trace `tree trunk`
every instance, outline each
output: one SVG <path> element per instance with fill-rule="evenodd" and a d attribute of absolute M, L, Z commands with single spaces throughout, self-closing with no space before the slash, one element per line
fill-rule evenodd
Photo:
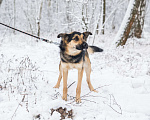
<path fill-rule="evenodd" d="M 114 31 L 115 27 L 115 22 L 116 10 L 115 10 L 112 17 L 112 28 Z"/>
<path fill-rule="evenodd" d="M 134 22 L 136 16 L 138 12 L 138 9 L 140 5 L 140 1 L 142 0 L 130 0 L 127 11 L 126 12 L 126 13 L 120 28 L 116 36 L 115 41 L 118 41 L 116 42 L 117 46 L 117 47 L 121 45 L 121 46 L 125 45 L 127 40 L 129 36 L 130 31 Z"/>
<path fill-rule="evenodd" d="M 14 18 L 13 23 L 15 25 L 13 25 L 15 28 L 16 18 L 16 0 L 14 0 L 14 4 L 13 15 Z M 15 30 L 13 32 L 15 35 Z"/>
<path fill-rule="evenodd" d="M 1 5 L 3 0 L 0 0 L 0 5 Z"/>
<path fill-rule="evenodd" d="M 82 20 L 83 26 L 82 27 L 83 31 L 87 31 L 88 29 L 88 25 L 87 20 L 88 22 L 87 17 L 87 6 L 83 4 L 82 7 Z M 84 11 L 85 9 L 85 13 L 84 15 Z"/>
<path fill-rule="evenodd" d="M 104 34 L 104 25 L 105 27 L 104 23 L 105 25 L 105 19 L 106 7 L 106 1 L 104 0 L 102 0 L 102 26 L 101 33 Z"/>
<path fill-rule="evenodd" d="M 145 8 L 146 4 L 146 0 L 141 0 L 140 3 L 140 5 L 139 5 L 137 13 L 135 17 L 135 20 L 132 27 L 130 37 L 134 37 L 141 38 L 143 28 L 144 24 L 145 14 L 145 10 L 146 6 Z"/>
<path fill-rule="evenodd" d="M 48 5 L 50 8 L 51 4 L 51 0 L 48 0 Z"/>
<path fill-rule="evenodd" d="M 71 32 L 72 30 L 71 26 L 70 28 L 71 21 L 70 10 L 70 6 L 69 6 L 71 3 L 72 2 L 68 0 L 67 2 L 66 0 L 66 17 L 68 26 L 66 27 L 68 28 L 66 32 Z"/>
<path fill-rule="evenodd" d="M 40 6 L 39 14 L 37 22 L 38 27 L 38 31 L 37 34 L 39 38 L 40 36 L 40 23 L 42 11 L 43 1 L 41 1 Z"/>

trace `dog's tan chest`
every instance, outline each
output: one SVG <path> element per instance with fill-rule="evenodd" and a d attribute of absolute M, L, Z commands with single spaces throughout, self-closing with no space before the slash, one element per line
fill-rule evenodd
<path fill-rule="evenodd" d="M 83 62 L 77 63 L 67 63 L 61 62 L 62 68 L 65 69 L 82 69 L 83 65 Z"/>

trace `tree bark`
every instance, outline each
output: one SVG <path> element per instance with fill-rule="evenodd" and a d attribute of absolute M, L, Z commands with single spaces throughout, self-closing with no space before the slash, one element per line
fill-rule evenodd
<path fill-rule="evenodd" d="M 70 1 L 68 1 L 70 0 L 66 1 L 66 17 L 68 26 L 66 27 L 68 28 L 66 32 L 71 32 L 72 30 L 71 26 L 70 28 L 71 20 L 70 12 L 70 8 L 69 4 L 70 6 Z"/>
<path fill-rule="evenodd" d="M 87 31 L 88 29 L 88 25 L 87 20 L 88 22 L 87 17 L 87 6 L 83 4 L 82 7 L 82 16 L 83 28 L 82 26 L 83 31 Z M 85 9 L 85 13 L 84 15 L 84 11 Z"/>
<path fill-rule="evenodd" d="M 0 5 L 1 5 L 3 0 L 0 0 Z"/>
<path fill-rule="evenodd" d="M 144 24 L 145 15 L 146 1 L 147 0 L 141 0 L 140 3 L 140 5 L 139 5 L 137 13 L 135 17 L 135 20 L 131 29 L 131 32 L 130 37 L 134 37 L 141 38 L 142 33 Z"/>
<path fill-rule="evenodd" d="M 117 43 L 117 47 L 121 45 L 121 46 L 125 45 L 127 40 L 129 36 L 129 34 L 131 30 L 133 24 L 135 20 L 135 18 L 138 13 L 138 9 L 140 5 L 140 1 L 142 0 L 130 0 L 130 2 L 128 8 L 126 12 L 126 14 L 123 21 L 121 25 L 121 27 L 117 34 L 117 38 L 115 38 L 115 42 L 117 39 L 116 45 Z"/>
<path fill-rule="evenodd" d="M 105 25 L 103 24 L 105 24 L 105 20 L 106 8 L 106 1 L 104 0 L 102 0 L 102 26 L 101 33 L 104 34 L 104 29 Z"/>
<path fill-rule="evenodd" d="M 16 0 L 14 0 L 14 4 L 13 15 L 14 18 L 13 23 L 15 28 L 16 18 Z M 15 30 L 13 32 L 15 35 Z"/>
<path fill-rule="evenodd" d="M 37 22 L 38 27 L 38 31 L 37 34 L 39 38 L 40 36 L 40 23 L 42 11 L 43 1 L 41 1 L 39 13 L 39 16 Z"/>

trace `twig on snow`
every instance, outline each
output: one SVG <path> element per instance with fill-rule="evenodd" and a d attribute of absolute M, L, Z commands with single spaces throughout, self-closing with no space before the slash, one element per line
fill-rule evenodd
<path fill-rule="evenodd" d="M 77 81 L 74 81 L 74 82 L 70 84 L 67 88 L 69 88 Z"/>
<path fill-rule="evenodd" d="M 93 90 L 96 90 L 103 87 L 112 85 L 110 84 L 108 85 L 100 86 Z M 81 98 L 85 97 L 91 93 L 92 92 L 94 91 L 90 91 L 90 92 L 82 96 L 81 97 Z"/>
<path fill-rule="evenodd" d="M 122 114 L 122 110 L 120 105 L 116 102 L 114 95 L 110 94 L 110 103 L 108 104 L 104 102 L 104 104 L 106 104 L 108 106 L 117 113 L 120 114 Z M 119 109 L 121 111 L 117 111 L 112 105 L 116 105 Z"/>
<path fill-rule="evenodd" d="M 95 103 L 97 102 L 93 101 L 87 99 L 83 99 L 83 98 L 88 97 L 91 92 L 92 92 L 94 91 L 90 91 L 90 92 L 80 97 L 82 101 L 83 100 Z M 108 85 L 100 86 L 93 90 L 96 90 L 103 87 L 112 85 L 110 84 Z M 71 104 L 75 102 L 76 101 L 75 98 L 76 97 L 70 96 L 71 97 L 74 99 L 72 102 L 66 104 Z M 95 97 L 95 96 L 94 95 L 94 97 Z"/>
<path fill-rule="evenodd" d="M 25 96 L 25 94 L 19 103 L 16 109 L 15 110 L 15 111 L 12 116 L 11 119 L 12 120 L 13 120 L 13 118 L 17 111 L 19 107 L 19 106 L 23 106 L 21 104 L 24 100 Z"/>

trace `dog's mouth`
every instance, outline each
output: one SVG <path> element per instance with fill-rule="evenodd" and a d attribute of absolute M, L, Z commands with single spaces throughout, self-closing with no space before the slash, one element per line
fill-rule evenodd
<path fill-rule="evenodd" d="M 88 49 L 88 44 L 85 42 L 83 42 L 83 43 L 76 46 L 77 51 L 78 50 L 81 50 Z"/>

